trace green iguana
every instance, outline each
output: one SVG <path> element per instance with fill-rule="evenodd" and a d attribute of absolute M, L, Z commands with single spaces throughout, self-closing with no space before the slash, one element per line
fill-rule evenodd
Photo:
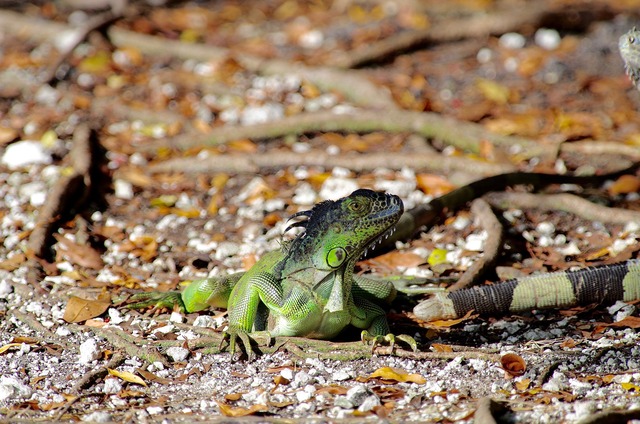
<path fill-rule="evenodd" d="M 136 303 L 128 306 L 135 309 L 152 305 L 167 307 L 178 305 L 187 312 L 195 312 L 211 307 L 227 308 L 229 323 L 228 333 L 230 351 L 235 351 L 236 338 L 240 338 L 248 355 L 253 356 L 247 333 L 267 330 L 271 336 L 302 336 L 310 338 L 331 339 L 349 325 L 362 329 L 362 340 L 373 340 L 374 345 L 387 340 L 393 347 L 396 338 L 390 333 L 385 311 L 379 304 L 391 302 L 397 293 L 391 283 L 371 280 L 353 274 L 355 263 L 367 250 L 392 231 L 404 209 L 402 200 L 398 196 L 360 189 L 339 200 L 321 202 L 309 210 L 296 213 L 291 218 L 303 217 L 307 219 L 292 224 L 287 229 L 303 226 L 304 232 L 280 250 L 266 254 L 248 272 L 232 274 L 221 278 L 211 278 L 193 281 L 183 292 L 155 293 L 141 293 L 132 298 Z M 410 336 L 398 335 L 398 339 L 403 340 L 416 350 L 416 343 Z"/>

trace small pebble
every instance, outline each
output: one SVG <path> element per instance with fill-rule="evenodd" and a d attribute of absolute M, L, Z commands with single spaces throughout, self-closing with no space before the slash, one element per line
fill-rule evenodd
<path fill-rule="evenodd" d="M 185 360 L 189 355 L 189 350 L 185 348 L 179 347 L 169 347 L 166 352 L 167 356 L 174 362 L 181 362 Z"/>
<path fill-rule="evenodd" d="M 109 378 L 105 379 L 104 384 L 103 393 L 108 394 L 114 394 L 119 393 L 122 389 L 122 385 L 121 381 L 117 378 Z"/>
<path fill-rule="evenodd" d="M 6 299 L 8 296 L 13 290 L 13 288 L 11 284 L 10 284 L 5 280 L 1 280 L 0 283 L 0 299 Z"/>
<path fill-rule="evenodd" d="M 174 311 L 173 311 L 170 316 L 169 320 L 172 322 L 181 323 L 184 321 L 184 317 L 180 312 Z"/>
<path fill-rule="evenodd" d="M 518 33 L 510 32 L 502 35 L 499 40 L 500 45 L 505 48 L 514 50 L 516 49 L 520 49 L 524 47 L 526 43 L 526 38 L 522 35 Z"/>
<path fill-rule="evenodd" d="M 80 345 L 79 349 L 80 353 L 79 362 L 83 364 L 88 364 L 97 359 L 100 355 L 100 351 L 94 338 L 89 338 L 84 342 Z"/>
<path fill-rule="evenodd" d="M 366 386 L 362 384 L 359 384 L 347 390 L 346 397 L 351 403 L 354 407 L 358 407 L 363 404 L 366 399 L 374 393 Z"/>
<path fill-rule="evenodd" d="M 32 389 L 28 386 L 22 383 L 18 378 L 11 376 L 0 376 L 0 401 L 10 400 L 15 399 L 25 399 L 30 397 L 32 393 Z"/>
<path fill-rule="evenodd" d="M 96 411 L 81 417 L 81 421 L 87 422 L 106 423 L 112 422 L 113 418 L 111 414 L 105 411 Z"/>
<path fill-rule="evenodd" d="M 536 227 L 536 231 L 542 235 L 550 235 L 554 233 L 555 231 L 555 225 L 549 222 L 540 222 Z"/>
<path fill-rule="evenodd" d="M 9 145 L 2 156 L 1 163 L 5 165 L 11 170 L 17 170 L 27 165 L 38 164 L 50 164 L 52 161 L 52 156 L 43 145 L 41 142 L 32 140 L 24 140 Z"/>
<path fill-rule="evenodd" d="M 534 36 L 534 40 L 536 44 L 546 50 L 554 50 L 558 48 L 560 44 L 561 40 L 560 35 L 557 30 L 553 29 L 540 28 L 536 32 Z"/>
<path fill-rule="evenodd" d="M 114 182 L 114 188 L 115 196 L 120 199 L 126 200 L 130 200 L 134 198 L 134 193 L 132 184 L 127 181 L 119 179 L 115 179 Z"/>

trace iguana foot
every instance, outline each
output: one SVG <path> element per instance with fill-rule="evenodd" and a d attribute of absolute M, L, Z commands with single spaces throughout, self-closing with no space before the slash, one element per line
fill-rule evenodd
<path fill-rule="evenodd" d="M 222 333 L 224 334 L 219 347 L 222 351 L 224 342 L 228 340 L 229 350 L 232 356 L 236 351 L 236 342 L 238 338 L 241 340 L 243 347 L 242 351 L 246 356 L 248 361 L 253 361 L 256 357 L 256 353 L 252 346 L 252 341 L 254 341 L 254 337 L 258 337 L 263 334 L 267 340 L 266 346 L 270 346 L 273 339 L 270 333 L 266 331 L 262 331 L 251 333 L 251 337 L 246 331 L 228 330 Z"/>
<path fill-rule="evenodd" d="M 130 297 L 126 302 L 136 302 L 125 305 L 128 309 L 143 309 L 149 307 L 154 307 L 154 309 L 159 309 L 164 308 L 172 310 L 177 305 L 182 312 L 187 312 L 181 296 L 181 292 L 176 291 L 170 292 L 150 292 L 138 293 Z"/>
<path fill-rule="evenodd" d="M 378 345 L 382 345 L 384 343 L 389 344 L 392 352 L 394 350 L 396 339 L 405 343 L 411 347 L 412 351 L 417 352 L 417 343 L 414 338 L 408 335 L 403 334 L 395 335 L 391 333 L 384 335 L 373 335 L 366 330 L 363 330 L 361 334 L 361 340 L 365 343 L 372 341 L 372 354 Z"/>

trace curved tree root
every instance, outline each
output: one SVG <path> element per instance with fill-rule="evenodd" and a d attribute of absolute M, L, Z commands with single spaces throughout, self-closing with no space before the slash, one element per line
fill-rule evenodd
<path fill-rule="evenodd" d="M 555 151 L 539 141 L 522 137 L 501 135 L 489 131 L 479 124 L 461 121 L 434 113 L 403 110 L 387 110 L 383 113 L 369 110 L 354 110 L 347 113 L 338 113 L 327 111 L 301 114 L 262 124 L 247 126 L 226 126 L 214 128 L 209 134 L 186 135 L 153 143 L 144 149 L 153 150 L 163 147 L 183 149 L 208 145 L 216 145 L 239 139 L 265 139 L 319 132 L 348 132 L 365 133 L 375 131 L 384 131 L 392 133 L 412 133 L 428 138 L 437 138 L 446 144 L 471 153 L 480 153 L 482 142 L 489 142 L 509 155 L 512 150 L 518 151 L 517 155 L 520 160 L 545 155 Z"/>
<path fill-rule="evenodd" d="M 494 164 L 464 157 L 435 155 L 418 155 L 411 153 L 381 153 L 330 155 L 325 152 L 302 153 L 288 152 L 271 152 L 258 155 L 235 154 L 210 156 L 202 159 L 186 158 L 173 159 L 151 165 L 146 169 L 151 173 L 208 173 L 254 174 L 266 169 L 283 168 L 293 166 L 315 166 L 327 168 L 344 167 L 356 172 L 369 171 L 382 168 L 399 170 L 405 167 L 410 167 L 415 170 L 424 170 L 446 172 L 454 170 L 459 171 L 465 171 L 472 168 L 477 175 L 493 175 L 513 171 L 513 166 L 506 164 Z"/>
<path fill-rule="evenodd" d="M 471 211 L 479 222 L 480 226 L 487 234 L 487 238 L 484 245 L 483 254 L 476 262 L 465 271 L 455 284 L 449 287 L 449 291 L 459 290 L 478 283 L 482 278 L 483 274 L 494 265 L 500 253 L 503 243 L 503 227 L 485 200 L 480 198 L 473 201 L 471 207 Z"/>
<path fill-rule="evenodd" d="M 522 209 L 536 209 L 546 211 L 564 211 L 588 220 L 597 221 L 604 223 L 625 225 L 630 222 L 635 222 L 640 223 L 640 212 L 618 208 L 613 208 L 595 204 L 578 196 L 566 193 L 558 194 L 539 194 L 508 192 L 503 192 L 499 193 L 491 193 L 485 196 L 485 199 L 493 206 L 500 209 L 507 209 L 511 208 Z"/>

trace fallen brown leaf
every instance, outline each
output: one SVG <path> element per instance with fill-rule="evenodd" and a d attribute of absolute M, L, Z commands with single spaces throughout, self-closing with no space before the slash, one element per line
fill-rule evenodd
<path fill-rule="evenodd" d="M 623 175 L 610 186 L 608 190 L 611 195 L 625 194 L 637 192 L 640 190 L 640 178 L 634 175 Z"/>
<path fill-rule="evenodd" d="M 109 300 L 102 299 L 92 300 L 80 298 L 81 297 L 72 296 L 68 301 L 63 318 L 66 322 L 73 323 L 79 323 L 98 316 L 102 314 L 108 309 L 111 304 Z"/>
<path fill-rule="evenodd" d="M 397 382 L 410 382 L 418 384 L 426 384 L 426 379 L 422 375 L 413 373 L 413 374 L 408 373 L 401 369 L 393 367 L 382 367 L 373 372 L 367 379 L 368 380 L 375 378 L 380 378 L 385 380 L 389 380 Z"/>
<path fill-rule="evenodd" d="M 474 311 L 469 311 L 466 315 L 460 318 L 451 320 L 443 320 L 429 321 L 426 325 L 431 328 L 446 328 L 451 327 L 469 319 L 473 319 L 478 316 L 473 314 Z"/>
<path fill-rule="evenodd" d="M 70 262 L 80 266 L 96 270 L 100 270 L 104 265 L 102 258 L 99 252 L 92 247 L 87 245 L 80 245 L 67 238 L 60 234 L 53 234 L 58 243 L 58 253 Z"/>
<path fill-rule="evenodd" d="M 626 327 L 635 329 L 640 328 L 640 317 L 634 316 L 628 316 L 623 319 L 619 321 L 611 323 L 602 323 L 598 325 L 606 327 Z"/>
<path fill-rule="evenodd" d="M 432 343 L 431 346 L 432 349 L 437 352 L 453 352 L 453 348 L 451 346 L 437 343 Z"/>
<path fill-rule="evenodd" d="M 254 405 L 248 408 L 237 407 L 233 407 L 227 404 L 221 402 L 217 402 L 218 405 L 222 414 L 229 417 L 242 417 L 255 414 L 259 412 L 264 412 L 268 410 L 268 406 L 260 404 Z"/>
<path fill-rule="evenodd" d="M 21 266 L 26 260 L 26 255 L 22 253 L 19 253 L 12 256 L 8 259 L 4 260 L 0 262 L 0 270 L 4 270 L 10 272 L 15 270 Z"/>
<path fill-rule="evenodd" d="M 147 387 L 147 385 L 141 377 L 134 374 L 130 372 L 124 371 L 120 371 L 108 368 L 108 373 L 111 375 L 121 379 L 124 381 L 132 383 L 141 385 Z"/>
<path fill-rule="evenodd" d="M 501 365 L 504 370 L 511 376 L 519 376 L 523 374 L 526 370 L 526 363 L 523 358 L 516 354 L 512 353 L 507 353 L 501 357 Z"/>

